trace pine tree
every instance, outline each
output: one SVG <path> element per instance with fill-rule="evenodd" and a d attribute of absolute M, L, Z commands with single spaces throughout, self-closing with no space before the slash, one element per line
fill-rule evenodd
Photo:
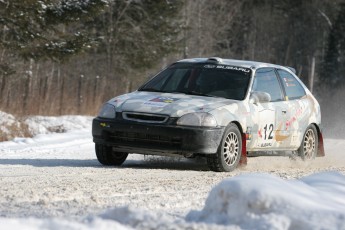
<path fill-rule="evenodd" d="M 89 0 L 85 1 L 71 0 L 52 1 L 46 0 L 0 0 L 0 51 L 4 52 L 10 50 L 12 56 L 17 56 L 21 58 L 37 60 L 46 58 L 61 61 L 68 57 L 84 50 L 93 44 L 94 40 L 88 36 L 87 31 L 81 27 L 78 27 L 78 23 L 89 20 L 103 10 L 107 5 L 107 0 Z M 5 74 L 11 73 L 8 62 L 7 64 L 1 57 L 0 69 L 0 73 Z"/>
<path fill-rule="evenodd" d="M 109 2 L 109 7 L 107 11 L 92 22 L 88 24 L 88 30 L 95 32 L 94 36 L 100 37 L 100 44 L 95 51 L 97 55 L 107 53 L 107 57 L 108 68 L 114 69 L 115 65 L 118 70 L 131 68 L 136 69 L 149 67 L 168 54 L 176 50 L 178 42 L 178 35 L 181 30 L 181 21 L 177 19 L 183 2 L 182 0 L 168 1 L 143 0 L 139 1 L 131 1 L 113 0 Z"/>
<path fill-rule="evenodd" d="M 334 87 L 345 86 L 345 32 L 344 34 L 345 28 L 345 3 L 340 4 L 340 9 L 336 20 L 330 32 L 328 40 L 328 47 L 323 67 L 322 74 L 323 83 L 329 86 Z"/>

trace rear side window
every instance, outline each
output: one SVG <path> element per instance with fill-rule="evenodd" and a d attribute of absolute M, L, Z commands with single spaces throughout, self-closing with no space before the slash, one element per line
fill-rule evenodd
<path fill-rule="evenodd" d="M 277 101 L 281 101 L 283 100 L 283 96 L 281 87 L 277 77 L 274 69 L 272 68 L 261 68 L 256 71 L 255 77 L 253 85 L 253 91 L 259 91 L 269 93 L 271 97 L 271 102 Z"/>
<path fill-rule="evenodd" d="M 289 100 L 298 99 L 306 95 L 304 88 L 302 86 L 293 75 L 288 72 L 284 70 L 278 69 L 277 71 L 282 81 L 284 89 L 285 89 L 286 95 L 287 96 Z"/>

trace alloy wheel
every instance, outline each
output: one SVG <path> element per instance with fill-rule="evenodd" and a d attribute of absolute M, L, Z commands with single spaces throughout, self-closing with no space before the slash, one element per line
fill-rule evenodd
<path fill-rule="evenodd" d="M 313 157 L 315 150 L 316 144 L 316 137 L 314 131 L 311 129 L 309 129 L 306 133 L 304 137 L 303 146 L 303 151 L 306 159 L 311 159 Z"/>
<path fill-rule="evenodd" d="M 230 132 L 227 136 L 223 146 L 223 154 L 225 163 L 229 166 L 230 166 L 234 165 L 239 155 L 239 140 L 237 136 L 234 132 Z"/>

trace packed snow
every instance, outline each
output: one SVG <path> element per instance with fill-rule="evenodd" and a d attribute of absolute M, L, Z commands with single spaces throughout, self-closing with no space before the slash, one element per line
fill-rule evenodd
<path fill-rule="evenodd" d="M 247 166 L 230 173 L 216 173 L 208 170 L 203 159 L 182 159 L 136 155 L 132 154 L 122 167 L 106 167 L 99 164 L 95 156 L 91 133 L 91 117 L 75 116 L 64 116 L 60 117 L 31 117 L 24 120 L 35 137 L 31 138 L 18 137 L 6 142 L 0 142 L 0 229 L 154 229 L 345 229 L 345 140 L 325 139 L 326 157 L 318 158 L 312 162 L 304 162 L 283 157 L 265 157 L 249 158 Z M 2 130 L 5 125 L 16 122 L 12 115 L 3 115 L 0 120 Z"/>

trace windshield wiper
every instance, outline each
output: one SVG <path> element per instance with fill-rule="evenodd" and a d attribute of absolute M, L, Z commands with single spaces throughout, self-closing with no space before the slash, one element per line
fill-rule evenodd
<path fill-rule="evenodd" d="M 144 89 L 140 89 L 137 91 L 141 91 L 156 92 L 166 92 L 166 91 L 153 88 L 142 88 Z"/>
<path fill-rule="evenodd" d="M 217 97 L 219 96 L 211 95 L 195 91 L 183 90 L 167 91 L 157 89 L 153 88 L 143 88 L 145 89 L 140 89 L 137 91 L 142 91 L 155 92 L 172 93 L 181 93 L 189 95 L 205 96 L 210 97 Z"/>
<path fill-rule="evenodd" d="M 210 97 L 218 97 L 216 96 L 207 94 L 195 91 L 181 90 L 175 90 L 177 91 L 172 91 L 168 93 L 183 93 L 189 95 L 205 96 Z"/>

